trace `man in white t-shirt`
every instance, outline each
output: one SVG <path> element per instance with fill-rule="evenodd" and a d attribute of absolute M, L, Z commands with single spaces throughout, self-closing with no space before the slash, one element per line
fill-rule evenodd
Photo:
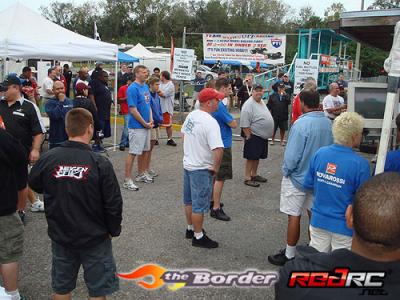
<path fill-rule="evenodd" d="M 338 95 L 340 91 L 339 86 L 336 82 L 330 84 L 330 94 L 326 96 L 323 100 L 323 109 L 326 117 L 327 117 L 333 121 L 336 117 L 340 115 L 347 107 L 348 106 L 344 104 L 344 98 Z"/>
<path fill-rule="evenodd" d="M 54 68 L 49 68 L 48 71 L 48 75 L 44 80 L 42 84 L 42 88 L 40 91 L 42 92 L 43 102 L 43 106 L 46 104 L 47 100 L 53 98 L 54 96 L 53 87 L 54 81 L 56 77 L 56 72 Z"/>
<path fill-rule="evenodd" d="M 218 248 L 218 243 L 207 237 L 203 229 L 203 225 L 204 213 L 208 213 L 212 194 L 214 176 L 219 170 L 222 159 L 224 147 L 218 123 L 210 114 L 217 110 L 219 101 L 223 99 L 225 95 L 211 88 L 205 88 L 199 94 L 200 109 L 191 112 L 187 117 L 183 125 L 181 130 L 183 137 L 184 155 L 183 159 L 184 173 L 184 179 L 183 200 L 185 207 L 185 213 L 188 226 L 186 232 L 186 238 L 192 239 L 192 246 L 204 248 Z"/>
<path fill-rule="evenodd" d="M 158 93 L 160 100 L 161 108 L 163 115 L 163 122 L 162 126 L 166 128 L 167 136 L 168 136 L 167 145 L 171 146 L 175 146 L 177 145 L 172 138 L 172 120 L 174 109 L 175 86 L 171 80 L 169 71 L 162 71 L 161 74 L 161 80 L 160 87 Z"/>

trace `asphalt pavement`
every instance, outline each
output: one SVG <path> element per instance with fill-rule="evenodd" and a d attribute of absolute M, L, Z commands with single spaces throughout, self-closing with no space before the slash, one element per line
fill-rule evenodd
<path fill-rule="evenodd" d="M 135 192 L 122 189 L 124 166 L 127 151 L 107 151 L 112 162 L 119 181 L 124 202 L 122 232 L 120 237 L 113 239 L 114 256 L 117 264 L 118 272 L 127 273 L 145 264 L 155 263 L 169 270 L 193 269 L 206 269 L 223 272 L 234 271 L 243 272 L 248 269 L 257 269 L 261 271 L 277 271 L 276 267 L 268 263 L 267 255 L 275 253 L 285 246 L 287 218 L 279 212 L 279 200 L 281 176 L 281 165 L 284 148 L 277 143 L 273 146 L 269 146 L 269 158 L 260 162 L 259 174 L 268 178 L 268 182 L 257 188 L 249 187 L 243 184 L 244 168 L 244 160 L 242 156 L 243 141 L 236 137 L 232 147 L 234 179 L 226 182 L 222 198 L 225 212 L 233 219 L 229 222 L 222 222 L 206 216 L 204 227 L 210 237 L 219 242 L 220 246 L 216 249 L 192 248 L 190 240 L 185 239 L 186 224 L 183 212 L 182 195 L 182 156 L 182 142 L 179 137 L 179 133 L 175 132 L 177 147 L 166 146 L 165 130 L 162 130 L 160 143 L 153 152 L 152 168 L 160 174 L 152 184 L 139 183 L 140 190 Z M 44 214 L 28 212 L 26 217 L 24 257 L 21 262 L 20 283 L 20 292 L 29 299 L 39 300 L 51 298 L 51 252 L 46 220 Z M 147 290 L 138 285 L 134 281 L 120 280 L 120 291 L 107 298 L 110 299 L 274 299 L 273 288 L 183 288 L 173 292 L 164 286 L 156 290 Z M 76 289 L 73 293 L 73 299 L 87 299 L 87 293 L 82 274 L 80 274 Z M 305 244 L 307 237 L 304 216 L 300 243 Z"/>

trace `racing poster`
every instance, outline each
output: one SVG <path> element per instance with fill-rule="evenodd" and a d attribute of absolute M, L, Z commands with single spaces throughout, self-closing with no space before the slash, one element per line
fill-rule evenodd
<path fill-rule="evenodd" d="M 207 33 L 203 35 L 203 46 L 204 60 L 225 60 L 251 62 L 257 62 L 275 65 L 280 64 L 284 64 L 285 60 L 286 39 L 286 35 L 258 34 L 229 34 Z"/>

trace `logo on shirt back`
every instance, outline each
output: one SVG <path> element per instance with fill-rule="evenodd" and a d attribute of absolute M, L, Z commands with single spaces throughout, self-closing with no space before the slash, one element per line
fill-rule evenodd
<path fill-rule="evenodd" d="M 69 178 L 77 180 L 86 180 L 89 172 L 90 168 L 89 166 L 77 165 L 60 165 L 55 168 L 54 174 L 53 172 L 52 176 L 57 179 L 62 178 Z"/>
<path fill-rule="evenodd" d="M 332 163 L 329 163 L 327 164 L 326 173 L 333 175 L 336 175 L 336 171 L 337 165 Z"/>

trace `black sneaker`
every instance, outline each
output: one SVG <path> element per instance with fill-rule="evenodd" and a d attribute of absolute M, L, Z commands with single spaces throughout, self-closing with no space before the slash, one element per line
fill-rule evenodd
<path fill-rule="evenodd" d="M 194 231 L 192 230 L 187 229 L 186 232 L 186 238 L 188 239 L 192 239 L 194 236 Z M 206 234 L 206 232 L 203 228 L 202 230 L 203 234 Z"/>
<path fill-rule="evenodd" d="M 124 145 L 120 145 L 119 148 L 120 151 L 125 151 L 125 146 Z"/>
<path fill-rule="evenodd" d="M 225 214 L 222 208 L 216 209 L 218 210 L 211 209 L 210 214 L 211 217 L 219 220 L 226 221 L 230 221 L 231 219 L 230 217 Z"/>
<path fill-rule="evenodd" d="M 285 248 L 281 250 L 277 253 L 278 254 L 268 256 L 268 260 L 271 264 L 279 266 L 283 266 L 287 262 L 294 259 L 295 258 L 290 258 L 290 259 L 286 257 L 285 253 L 286 249 Z"/>
<path fill-rule="evenodd" d="M 209 238 L 204 234 L 202 238 L 200 239 L 196 239 L 194 236 L 192 239 L 192 246 L 197 247 L 204 248 L 208 248 L 208 249 L 212 248 L 216 248 L 218 247 L 218 243 L 214 241 Z"/>
<path fill-rule="evenodd" d="M 155 145 L 159 145 L 159 141 L 157 139 L 155 142 Z"/>
<path fill-rule="evenodd" d="M 210 204 L 210 210 L 212 210 L 213 209 L 214 201 L 211 201 Z M 223 203 L 220 203 L 220 208 L 221 208 L 225 205 Z"/>
<path fill-rule="evenodd" d="M 174 141 L 173 139 L 169 139 L 167 142 L 167 145 L 172 146 L 177 146 L 177 145 Z"/>

